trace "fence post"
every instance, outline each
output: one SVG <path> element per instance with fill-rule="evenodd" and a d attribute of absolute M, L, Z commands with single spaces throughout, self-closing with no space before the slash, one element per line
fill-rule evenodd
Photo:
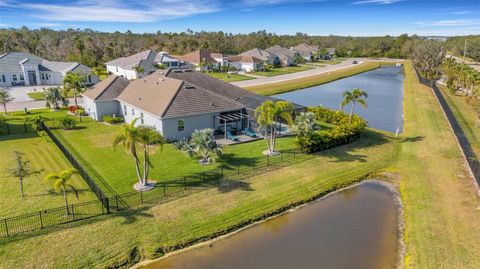
<path fill-rule="evenodd" d="M 43 222 L 42 213 L 43 212 L 39 211 L 39 220 L 40 218 L 41 229 L 45 228 L 44 227 Z"/>
<path fill-rule="evenodd" d="M 224 175 L 223 170 L 223 166 L 221 166 L 221 179 L 223 179 Z"/>
<path fill-rule="evenodd" d="M 269 155 L 266 155 L 267 161 L 267 166 L 269 166 Z"/>
<path fill-rule="evenodd" d="M 107 214 L 111 213 L 110 212 L 109 201 L 108 197 L 105 197 L 105 202 L 107 209 Z"/>
<path fill-rule="evenodd" d="M 240 169 L 238 164 L 237 167 L 237 174 L 240 174 Z"/>
<path fill-rule="evenodd" d="M 115 196 L 116 202 L 116 210 L 118 211 L 119 210 L 118 203 L 118 195 Z"/>
<path fill-rule="evenodd" d="M 10 134 L 10 128 L 8 124 L 6 124 L 7 130 L 7 134 Z"/>
<path fill-rule="evenodd" d="M 166 184 L 164 181 L 163 186 L 163 192 L 165 198 L 166 195 Z"/>
<path fill-rule="evenodd" d="M 7 219 L 5 217 L 4 221 L 6 233 L 7 237 L 9 237 L 9 232 L 7 223 Z"/>
<path fill-rule="evenodd" d="M 184 176 L 184 188 L 186 191 L 187 187 L 186 180 L 186 176 Z"/>
<path fill-rule="evenodd" d="M 143 192 L 141 189 L 140 192 L 141 203 L 143 203 Z"/>
<path fill-rule="evenodd" d="M 75 221 L 75 215 L 74 204 L 71 204 L 71 208 L 73 221 Z"/>
<path fill-rule="evenodd" d="M 206 173 L 207 172 L 203 171 L 203 180 L 205 183 L 206 179 Z"/>
<path fill-rule="evenodd" d="M 27 132 L 27 128 L 26 123 L 24 123 L 24 128 L 26 134 Z"/>

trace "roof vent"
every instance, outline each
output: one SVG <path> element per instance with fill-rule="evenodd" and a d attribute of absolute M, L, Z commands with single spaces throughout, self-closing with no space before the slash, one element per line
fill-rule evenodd
<path fill-rule="evenodd" d="M 164 82 L 165 80 L 165 78 L 162 78 L 161 81 Z"/>
<path fill-rule="evenodd" d="M 213 102 L 210 102 L 209 105 L 212 106 L 213 106 Z"/>
<path fill-rule="evenodd" d="M 143 99 L 140 97 L 138 97 L 138 100 L 141 101 Z"/>
<path fill-rule="evenodd" d="M 183 88 L 188 89 L 193 89 L 196 87 L 189 85 L 187 85 Z"/>
<path fill-rule="evenodd" d="M 160 83 L 157 81 L 154 83 L 157 85 Z"/>
<path fill-rule="evenodd" d="M 147 82 L 145 78 L 144 81 L 145 84 Z"/>
<path fill-rule="evenodd" d="M 192 72 L 194 71 L 190 69 L 186 69 L 186 70 L 183 71 L 185 72 Z"/>

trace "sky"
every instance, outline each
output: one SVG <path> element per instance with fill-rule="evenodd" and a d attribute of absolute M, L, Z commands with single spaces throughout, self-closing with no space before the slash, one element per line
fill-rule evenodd
<path fill-rule="evenodd" d="M 480 34 L 480 0 L 305 0 L 240 0 L 236 1 L 216 0 L 89 0 L 0 0 L 0 28 L 16 28 L 24 26 L 34 29 L 46 27 L 56 30 L 72 28 L 77 30 L 86 28 L 104 32 L 125 32 L 129 30 L 136 33 L 181 32 L 190 29 L 194 31 L 222 31 L 228 33 L 247 33 L 263 30 L 278 34 L 294 34 L 300 32 L 313 35 L 374 36 L 392 35 L 396 36 L 404 33 L 426 36 L 446 36 Z"/>

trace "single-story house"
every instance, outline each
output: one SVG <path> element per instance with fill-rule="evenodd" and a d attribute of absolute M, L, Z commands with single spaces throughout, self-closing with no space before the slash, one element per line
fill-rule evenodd
<path fill-rule="evenodd" d="M 74 62 L 63 62 L 49 61 L 35 55 L 29 53 L 17 52 L 9 52 L 4 54 L 0 55 L 0 86 L 10 87 L 11 86 L 24 86 L 47 85 L 59 85 L 63 84 L 63 79 L 66 74 L 70 72 L 77 72 L 85 76 L 85 82 L 88 86 L 98 82 L 98 77 L 90 73 L 93 71 L 87 66 Z"/>
<path fill-rule="evenodd" d="M 301 44 L 291 48 L 291 50 L 297 53 L 307 61 L 311 61 L 315 57 L 319 50 L 319 47 L 317 46 L 310 45 L 303 43 Z"/>
<path fill-rule="evenodd" d="M 178 56 L 176 55 L 172 57 L 185 62 L 186 67 L 200 71 L 208 70 L 210 66 L 214 69 L 219 69 L 220 65 L 218 61 L 213 58 L 212 59 L 211 52 L 205 49 L 200 49 L 198 50 L 184 55 Z M 201 66 L 202 62 L 206 66 Z"/>
<path fill-rule="evenodd" d="M 115 76 L 110 76 L 107 82 L 83 93 L 86 112 L 96 120 L 101 120 L 100 115 L 122 115 L 127 123 L 138 117 L 138 123 L 153 126 L 165 137 L 170 140 L 177 140 L 184 137 L 189 137 L 195 129 L 213 128 L 215 132 L 224 134 L 226 129 L 235 133 L 251 125 L 256 126 L 255 117 L 255 109 L 266 100 L 279 100 L 274 98 L 256 94 L 215 78 L 203 73 L 185 69 L 170 69 L 165 71 L 161 70 L 137 80 L 126 82 Z M 305 110 L 303 106 L 295 105 L 296 110 Z"/>
<path fill-rule="evenodd" d="M 328 53 L 331 58 L 332 58 L 334 57 L 336 53 L 336 49 L 334 48 L 327 48 Z"/>
<path fill-rule="evenodd" d="M 237 56 L 232 56 L 228 57 L 228 62 L 229 66 L 232 66 L 241 71 L 248 72 L 252 72 L 256 71 L 263 70 L 263 61 L 262 60 L 250 55 L 235 55 Z"/>
<path fill-rule="evenodd" d="M 242 55 L 251 56 L 261 60 L 265 63 L 275 66 L 280 65 L 280 61 L 279 57 L 265 50 L 257 48 L 255 48 L 248 51 L 244 52 L 238 55 Z"/>
<path fill-rule="evenodd" d="M 279 45 L 275 45 L 265 50 L 277 56 L 280 60 L 280 64 L 285 67 L 287 66 L 291 66 L 296 65 L 296 52 L 290 50 L 286 48 L 284 48 Z"/>
<path fill-rule="evenodd" d="M 162 51 L 157 54 L 154 60 L 156 64 L 162 64 L 167 68 L 173 68 L 171 69 L 179 68 L 183 68 L 184 66 L 184 62 L 177 59 L 173 57 L 166 52 Z"/>
<path fill-rule="evenodd" d="M 217 62 L 219 66 L 228 66 L 228 56 L 226 56 L 221 53 L 211 53 L 211 57 Z"/>
<path fill-rule="evenodd" d="M 108 73 L 123 77 L 130 80 L 137 79 L 149 74 L 153 72 L 157 69 L 155 66 L 155 59 L 157 55 L 153 50 L 146 50 L 127 57 L 122 57 L 105 63 L 106 67 Z M 135 69 L 138 67 L 143 67 L 143 72 L 139 72 Z"/>

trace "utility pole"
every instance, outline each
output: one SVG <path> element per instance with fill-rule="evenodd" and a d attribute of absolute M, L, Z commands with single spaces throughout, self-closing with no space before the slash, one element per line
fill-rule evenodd
<path fill-rule="evenodd" d="M 465 62 L 466 55 L 467 43 L 467 39 L 465 39 L 464 46 L 464 50 L 463 61 L 465 64 L 466 60 Z"/>

